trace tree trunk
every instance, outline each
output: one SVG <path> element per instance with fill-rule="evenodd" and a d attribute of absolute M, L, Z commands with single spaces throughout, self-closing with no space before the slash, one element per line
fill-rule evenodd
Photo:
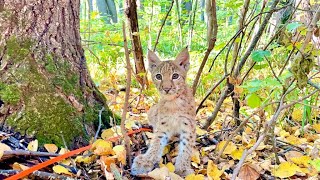
<path fill-rule="evenodd" d="M 137 80 L 143 88 L 146 84 L 147 80 L 146 76 L 146 72 L 143 59 L 143 52 L 139 33 L 139 29 L 137 11 L 137 5 L 135 0 L 126 0 L 126 2 L 125 13 L 129 23 L 130 29 L 130 33 L 132 45 L 132 50 L 134 55 L 135 65 L 135 71 Z"/>
<path fill-rule="evenodd" d="M 0 125 L 9 126 L 14 128 L 22 133 L 35 135 L 41 143 L 48 142 L 53 142 L 61 146 L 65 140 L 70 145 L 78 146 L 88 142 L 88 139 L 95 134 L 95 124 L 98 118 L 98 111 L 103 105 L 108 109 L 103 115 L 103 123 L 108 124 L 105 122 L 112 114 L 106 106 L 104 96 L 98 91 L 90 77 L 86 65 L 86 61 L 80 41 L 79 24 L 79 9 L 80 0 L 53 0 L 49 1 L 37 0 L 22 1 L 20 0 L 1 0 L 0 5 L 0 57 L 0 101 L 4 103 L 0 108 Z"/>

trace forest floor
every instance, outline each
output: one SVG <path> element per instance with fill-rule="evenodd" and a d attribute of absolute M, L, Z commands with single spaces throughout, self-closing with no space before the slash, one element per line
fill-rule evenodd
<path fill-rule="evenodd" d="M 285 117 L 275 126 L 273 139 L 271 135 L 256 148 L 246 159 L 239 172 L 238 178 L 247 180 L 266 179 L 319 179 L 320 165 L 319 151 L 320 147 L 320 124 L 307 125 L 301 126 L 302 111 L 297 110 L 289 117 Z M 186 176 L 186 180 L 219 179 L 231 179 L 232 175 L 244 152 L 253 146 L 263 129 L 263 123 L 269 119 L 270 115 L 262 112 L 252 117 L 239 133 L 233 133 L 237 130 L 232 117 L 232 100 L 226 101 L 220 110 L 218 116 L 207 132 L 199 127 L 212 112 L 215 104 L 212 100 L 207 100 L 204 107 L 197 114 L 197 144 L 192 157 L 192 167 L 196 173 Z M 130 175 L 130 168 L 127 163 L 125 147 L 122 140 L 120 127 L 114 124 L 112 128 L 102 130 L 100 137 L 89 147 L 85 151 L 50 165 L 46 165 L 38 171 L 31 173 L 28 178 L 53 179 L 153 179 L 163 180 L 168 179 L 183 179 L 174 173 L 174 162 L 177 155 L 178 139 L 174 138 L 164 149 L 162 159 L 155 170 L 145 175 L 134 177 Z M 0 179 L 12 175 L 49 160 L 56 156 L 70 152 L 66 147 L 58 147 L 54 144 L 46 144 L 40 148 L 36 139 L 26 137 L 6 129 L 0 129 Z M 127 116 L 126 126 L 131 138 L 131 160 L 140 153 L 144 153 L 153 134 L 148 131 L 149 127 L 144 125 L 148 123 L 146 112 L 156 100 L 139 95 L 139 89 L 132 89 Z M 115 112 L 121 112 L 125 93 L 121 91 L 102 89 L 109 101 L 109 107 Z M 242 114 L 251 114 L 253 110 L 243 105 Z M 256 124 L 261 124 L 258 128 Z"/>

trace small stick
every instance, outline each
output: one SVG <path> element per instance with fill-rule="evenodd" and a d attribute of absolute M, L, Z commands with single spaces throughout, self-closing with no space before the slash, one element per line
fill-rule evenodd
<path fill-rule="evenodd" d="M 128 48 L 126 35 L 125 26 L 125 22 L 123 22 L 123 36 L 125 55 L 126 60 L 127 78 L 126 91 L 125 96 L 125 100 L 124 102 L 122 115 L 121 122 L 121 131 L 124 137 L 125 144 L 127 156 L 129 162 L 129 166 L 131 166 L 131 154 L 130 139 L 126 132 L 125 126 L 126 116 L 128 109 L 128 103 L 130 94 L 131 78 L 131 74 L 130 61 Z"/>
<path fill-rule="evenodd" d="M 33 172 L 30 176 L 34 177 L 32 178 L 37 178 L 35 177 L 42 179 L 49 180 L 53 179 L 52 180 L 56 179 L 65 180 L 75 180 L 77 179 L 68 176 L 60 175 L 52 173 L 45 172 L 41 171 L 37 171 Z M 5 176 L 9 176 L 20 172 L 22 171 L 14 170 L 0 170 L 0 174 Z"/>
<path fill-rule="evenodd" d="M 164 19 L 159 31 L 157 35 L 157 37 L 154 47 L 153 51 L 155 52 L 157 44 L 158 44 L 161 33 L 166 21 L 168 16 L 169 16 L 169 14 L 171 11 L 174 4 L 174 0 L 172 0 L 171 6 L 170 7 Z"/>
<path fill-rule="evenodd" d="M 3 158 L 5 158 L 7 156 L 43 156 L 54 157 L 59 156 L 59 154 L 44 152 L 26 151 L 28 150 L 14 150 L 12 151 L 4 151 L 2 159 Z"/>
<path fill-rule="evenodd" d="M 102 123 L 102 117 L 101 119 L 102 113 L 105 109 L 104 105 L 99 111 L 99 123 L 97 131 L 94 138 L 94 140 L 95 142 L 97 138 L 101 129 Z"/>

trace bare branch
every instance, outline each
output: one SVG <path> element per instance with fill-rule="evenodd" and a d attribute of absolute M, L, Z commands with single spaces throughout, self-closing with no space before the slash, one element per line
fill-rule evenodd
<path fill-rule="evenodd" d="M 195 96 L 197 85 L 198 87 L 199 80 L 202 73 L 204 67 L 213 48 L 214 48 L 217 37 L 218 27 L 216 13 L 216 1 L 214 0 L 208 0 L 206 5 L 206 9 L 208 16 L 208 20 L 207 37 L 208 47 L 207 49 L 204 57 L 197 73 L 195 80 L 194 79 L 192 90 L 193 88 L 193 93 Z"/>
<path fill-rule="evenodd" d="M 131 70 L 129 54 L 125 28 L 125 24 L 123 21 L 123 36 L 125 53 L 126 63 L 127 75 L 126 80 L 127 78 L 126 90 L 125 99 L 123 107 L 121 122 L 121 130 L 122 134 L 124 137 L 126 150 L 127 156 L 129 162 L 129 166 L 131 166 L 131 155 L 130 140 L 129 136 L 127 134 L 125 127 L 126 116 L 128 109 L 128 102 L 130 94 L 131 80 Z"/>
<path fill-rule="evenodd" d="M 156 51 L 156 47 L 159 41 L 160 36 L 163 28 L 168 17 L 171 11 L 174 4 L 174 0 L 172 0 L 171 6 L 170 7 L 163 21 L 159 31 L 158 32 L 156 40 L 153 51 L 155 52 Z"/>

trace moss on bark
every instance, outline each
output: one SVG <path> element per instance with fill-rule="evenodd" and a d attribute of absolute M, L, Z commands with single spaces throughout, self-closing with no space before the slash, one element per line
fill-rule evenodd
<path fill-rule="evenodd" d="M 69 144 L 73 143 L 75 138 L 81 137 L 87 140 L 90 138 L 83 124 L 96 124 L 98 117 L 98 110 L 103 106 L 98 103 L 91 105 L 86 101 L 79 85 L 79 74 L 70 70 L 71 63 L 63 59 L 54 57 L 53 55 L 44 51 L 40 52 L 34 50 L 35 44 L 30 40 L 19 40 L 16 38 L 12 38 L 7 42 L 6 51 L 6 56 L 3 60 L 12 63 L 0 81 L 0 98 L 4 101 L 6 106 L 19 107 L 17 111 L 9 116 L 6 123 L 22 133 L 33 134 L 37 137 L 40 143 L 47 143 L 52 142 L 63 146 L 64 140 Z M 84 107 L 79 110 L 67 97 L 72 96 Z M 107 123 L 112 113 L 108 109 L 103 119 Z M 48 54 L 40 54 L 44 52 Z"/>

